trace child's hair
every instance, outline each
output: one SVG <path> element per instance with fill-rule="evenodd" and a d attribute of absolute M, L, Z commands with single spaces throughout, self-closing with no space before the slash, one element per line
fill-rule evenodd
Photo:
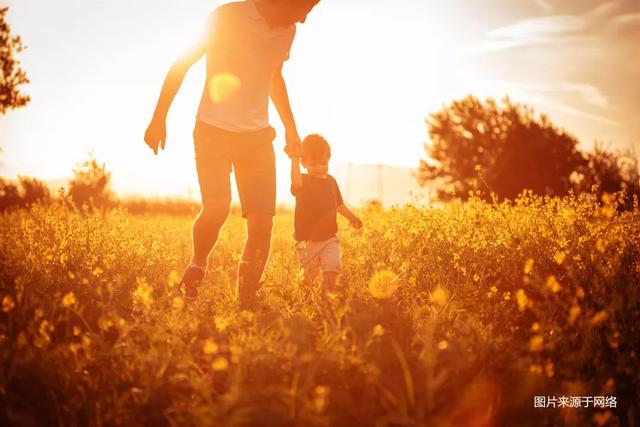
<path fill-rule="evenodd" d="M 318 158 L 326 156 L 331 157 L 331 149 L 328 143 L 324 137 L 319 134 L 311 134 L 306 136 L 302 142 L 301 151 L 302 159 L 306 160 Z"/>

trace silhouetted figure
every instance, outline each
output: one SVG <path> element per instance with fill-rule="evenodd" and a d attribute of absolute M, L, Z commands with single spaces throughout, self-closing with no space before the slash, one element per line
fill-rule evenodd
<path fill-rule="evenodd" d="M 228 215 L 231 201 L 230 172 L 234 169 L 243 216 L 247 221 L 248 234 L 238 271 L 239 302 L 242 308 L 254 307 L 261 276 L 269 253 L 272 227 L 272 218 L 275 213 L 275 157 L 272 145 L 275 133 L 268 120 L 268 99 L 271 98 L 285 127 L 286 151 L 288 156 L 297 155 L 300 148 L 300 140 L 289 102 L 286 86 L 281 72 L 295 35 L 297 22 L 304 23 L 308 14 L 319 0 L 248 0 L 224 4 L 213 11 L 204 37 L 188 52 L 174 63 L 167 74 L 153 117 L 145 135 L 145 142 L 156 153 L 165 146 L 167 113 L 188 69 L 205 54 L 207 63 L 207 75 L 193 133 L 196 163 L 202 200 L 202 208 L 193 225 L 193 257 L 183 276 L 182 283 L 189 297 L 195 297 L 197 285 L 201 282 L 206 272 L 208 256 L 217 241 L 220 230 Z"/>
<path fill-rule="evenodd" d="M 338 213 L 348 219 L 354 228 L 362 228 L 362 221 L 344 204 L 339 187 L 334 177 L 328 174 L 328 164 L 331 154 L 330 146 L 324 138 L 316 133 L 306 137 L 302 143 L 300 159 L 292 155 L 291 183 L 291 192 L 296 198 L 294 223 L 295 233 L 295 246 L 300 264 L 304 271 L 304 281 L 309 284 L 321 271 L 324 291 L 334 290 L 341 267 L 338 231 L 336 218 Z M 306 175 L 300 173 L 300 162 L 307 169 Z"/>

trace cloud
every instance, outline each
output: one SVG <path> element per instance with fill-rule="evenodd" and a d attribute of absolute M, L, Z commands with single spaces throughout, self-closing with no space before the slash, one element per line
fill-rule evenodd
<path fill-rule="evenodd" d="M 544 0 L 534 0 L 532 1 L 542 9 L 544 13 L 550 13 L 554 10 L 552 6 L 548 1 Z"/>
<path fill-rule="evenodd" d="M 538 100 L 538 104 L 550 110 L 554 110 L 559 112 L 573 116 L 578 117 L 584 118 L 607 125 L 614 126 L 619 126 L 620 123 L 611 119 L 598 115 L 586 112 L 570 106 L 553 102 L 539 101 Z"/>
<path fill-rule="evenodd" d="M 640 13 L 631 13 L 627 14 L 623 14 L 613 17 L 608 23 L 608 30 L 614 35 L 623 37 L 636 35 L 640 35 Z"/>
<path fill-rule="evenodd" d="M 619 126 L 620 123 L 602 114 L 610 108 L 610 101 L 599 88 L 594 85 L 585 83 L 578 83 L 563 81 L 547 83 L 526 83 L 517 81 L 499 80 L 484 82 L 496 92 L 507 92 L 516 99 L 522 99 L 538 108 L 557 112 L 576 117 L 583 118 L 609 126 Z"/>
<path fill-rule="evenodd" d="M 578 32 L 582 31 L 586 28 L 587 23 L 583 18 L 570 15 L 555 15 L 546 17 L 532 18 L 520 21 L 514 24 L 498 28 L 491 31 L 486 35 L 490 38 L 507 38 L 520 39 L 533 37 L 552 36 Z"/>
<path fill-rule="evenodd" d="M 558 82 L 543 84 L 512 82 L 501 82 L 512 89 L 551 95 L 565 95 L 576 96 L 580 98 L 582 102 L 592 107 L 603 108 L 609 107 L 610 104 L 608 99 L 599 88 L 592 84 L 568 82 Z"/>
<path fill-rule="evenodd" d="M 604 37 L 613 35 L 618 36 L 640 33 L 640 13 L 635 12 L 631 13 L 624 12 L 623 1 L 618 0 L 603 3 L 583 13 L 541 16 L 523 19 L 507 25 L 490 30 L 482 41 L 468 50 L 469 54 L 480 54 L 529 45 L 549 44 L 566 41 L 577 41 L 597 35 Z M 537 4 L 543 3 L 542 8 L 551 11 L 551 5 L 543 0 L 532 0 Z"/>

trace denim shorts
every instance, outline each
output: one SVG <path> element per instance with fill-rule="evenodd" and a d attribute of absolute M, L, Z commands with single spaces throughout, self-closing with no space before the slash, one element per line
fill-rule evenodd
<path fill-rule="evenodd" d="M 339 244 L 340 240 L 338 236 L 334 236 L 324 241 L 296 241 L 295 246 L 296 251 L 300 264 L 304 271 L 305 278 L 311 279 L 317 276 L 321 272 L 332 272 L 341 273 L 341 265 Z"/>
<path fill-rule="evenodd" d="M 213 201 L 231 203 L 231 192 L 230 173 L 234 171 L 243 217 L 253 214 L 275 215 L 276 183 L 275 156 L 272 143 L 275 137 L 275 130 L 271 127 L 253 132 L 239 133 L 225 130 L 197 120 L 193 134 L 196 166 L 203 206 Z"/>

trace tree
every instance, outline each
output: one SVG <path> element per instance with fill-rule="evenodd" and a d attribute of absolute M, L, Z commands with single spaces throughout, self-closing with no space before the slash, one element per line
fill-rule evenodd
<path fill-rule="evenodd" d="M 441 185 L 437 193 L 441 199 L 456 197 L 466 199 L 471 191 L 477 188 L 494 194 L 500 198 L 514 198 L 525 189 L 544 195 L 565 195 L 571 187 L 571 175 L 585 161 L 576 148 L 577 140 L 563 130 L 553 125 L 545 115 L 536 116 L 530 106 L 514 104 L 506 97 L 500 105 L 490 98 L 483 102 L 470 95 L 444 107 L 441 111 L 431 114 L 426 120 L 431 143 L 424 146 L 429 160 L 421 160 L 417 176 L 421 185 L 432 180 L 440 181 Z"/>
<path fill-rule="evenodd" d="M 85 204 L 93 207 L 102 208 L 107 207 L 112 204 L 112 195 L 109 189 L 109 185 L 111 177 L 111 173 L 107 172 L 105 164 L 99 165 L 94 156 L 91 154 L 88 160 L 80 164 L 78 168 L 74 170 L 74 177 L 69 183 L 69 194 L 75 204 L 81 206 Z"/>
<path fill-rule="evenodd" d="M 634 195 L 640 196 L 640 172 L 637 158 L 632 151 L 609 151 L 597 142 L 592 150 L 584 154 L 585 162 L 576 172 L 574 187 L 576 192 L 592 192 L 601 197 L 604 193 L 611 194 L 621 191 L 625 193 L 622 209 L 632 209 Z"/>
<path fill-rule="evenodd" d="M 6 19 L 8 7 L 0 8 L 0 115 L 5 114 L 8 110 L 24 106 L 30 101 L 29 96 L 20 92 L 18 87 L 23 84 L 30 83 L 24 70 L 20 68 L 20 62 L 13 56 L 25 49 L 20 37 L 16 35 L 11 35 L 10 27 Z"/>

